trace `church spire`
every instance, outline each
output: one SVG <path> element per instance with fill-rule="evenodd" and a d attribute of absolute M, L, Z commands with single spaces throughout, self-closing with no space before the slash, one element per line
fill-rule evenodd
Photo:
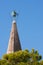
<path fill-rule="evenodd" d="M 16 21 L 14 20 L 13 19 L 12 26 L 10 36 L 8 45 L 7 54 L 10 53 L 21 50 L 21 47 L 19 37 L 17 29 Z"/>

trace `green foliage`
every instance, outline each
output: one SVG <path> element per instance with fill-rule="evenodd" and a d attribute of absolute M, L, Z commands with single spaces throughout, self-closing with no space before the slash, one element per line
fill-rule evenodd
<path fill-rule="evenodd" d="M 40 64 L 43 65 L 43 60 L 42 61 L 41 59 Z"/>
<path fill-rule="evenodd" d="M 0 60 L 0 65 L 11 65 L 5 60 Z"/>
<path fill-rule="evenodd" d="M 14 53 L 8 54 L 6 54 L 3 56 L 3 60 L 4 59 L 10 62 L 13 61 L 16 63 L 19 62 L 27 62 L 30 57 L 30 55 L 27 50 L 23 51 L 19 51 Z"/>
<path fill-rule="evenodd" d="M 40 56 L 37 50 L 35 51 L 33 48 L 30 54 L 32 62 L 33 61 L 40 61 L 42 58 L 41 54 Z"/>
<path fill-rule="evenodd" d="M 23 51 L 22 50 L 12 53 L 8 54 L 5 54 L 2 58 L 2 60 L 0 60 L 0 65 L 43 65 L 43 61 L 40 61 L 42 57 L 41 58 L 41 54 L 40 56 L 37 50 L 35 51 L 33 48 L 31 52 L 30 53 L 27 49 Z"/>

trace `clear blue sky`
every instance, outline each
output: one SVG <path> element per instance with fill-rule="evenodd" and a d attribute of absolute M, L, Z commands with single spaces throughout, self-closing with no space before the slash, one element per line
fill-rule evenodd
<path fill-rule="evenodd" d="M 23 49 L 27 49 L 31 50 L 33 47 L 36 51 L 37 49 L 42 56 L 43 56 L 43 0 L 0 0 L 0 58 L 3 57 L 1 56 L 7 52 L 8 43 L 11 29 L 12 24 L 12 20 L 11 13 L 13 10 L 16 10 L 19 14 L 17 21 L 17 24 L 19 36 L 21 43 L 22 49 L 25 50 Z"/>

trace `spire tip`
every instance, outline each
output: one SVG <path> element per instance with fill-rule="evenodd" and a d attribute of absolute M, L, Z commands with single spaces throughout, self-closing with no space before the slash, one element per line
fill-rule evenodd
<path fill-rule="evenodd" d="M 16 21 L 14 19 L 12 23 L 16 23 Z"/>

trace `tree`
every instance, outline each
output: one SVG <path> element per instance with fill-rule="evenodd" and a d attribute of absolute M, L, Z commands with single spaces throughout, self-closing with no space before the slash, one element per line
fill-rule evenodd
<path fill-rule="evenodd" d="M 41 56 L 38 52 L 36 49 L 36 52 L 33 48 L 31 52 L 30 53 L 27 49 L 23 51 L 22 50 L 12 53 L 3 55 L 2 59 L 0 61 L 0 65 L 43 65 L 43 62 L 41 61 L 40 61 L 42 57 Z"/>

